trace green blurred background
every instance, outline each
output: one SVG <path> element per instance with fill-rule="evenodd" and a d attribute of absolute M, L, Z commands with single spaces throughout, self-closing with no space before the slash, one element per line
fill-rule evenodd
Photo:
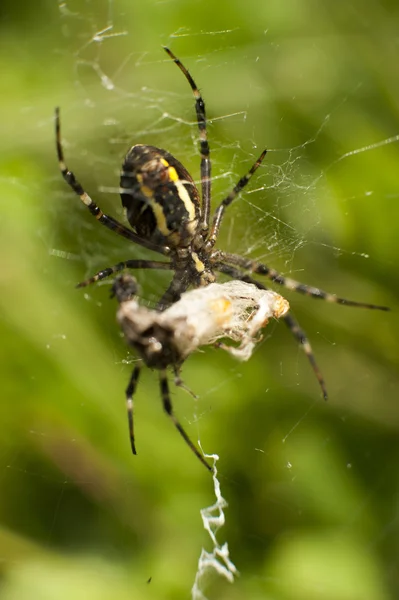
<path fill-rule="evenodd" d="M 309 364 L 283 324 L 271 324 L 253 358 L 244 366 L 214 348 L 190 357 L 183 370 L 184 382 L 200 396 L 197 402 L 181 390 L 172 390 L 175 408 L 185 428 L 209 452 L 217 452 L 222 493 L 229 504 L 226 527 L 218 531 L 241 575 L 232 585 L 215 575 L 202 584 L 208 598 L 310 600 L 382 600 L 399 597 L 399 445 L 397 276 L 399 197 L 399 146 L 398 5 L 394 2 L 284 0 L 210 3 L 183 0 L 132 2 L 126 0 L 17 3 L 5 0 L 0 8 L 1 114 L 1 247 L 2 251 L 1 334 L 3 348 L 0 447 L 0 595 L 2 599 L 189 598 L 201 547 L 212 550 L 198 511 L 214 502 L 212 479 L 188 449 L 161 410 L 156 374 L 146 370 L 136 396 L 137 458 L 130 454 L 123 394 L 133 362 L 115 324 L 115 302 L 109 299 L 109 282 L 81 291 L 74 284 L 104 267 L 127 258 L 150 256 L 99 226 L 62 181 L 55 156 L 53 110 L 60 104 L 67 162 L 104 210 L 123 219 L 117 193 L 119 165 L 130 144 L 142 142 L 165 147 L 181 159 L 197 180 L 199 169 L 193 101 L 186 81 L 160 48 L 167 43 L 191 71 L 207 100 L 216 203 L 266 146 L 271 149 L 265 162 L 226 219 L 220 246 L 264 261 L 288 275 L 346 297 L 392 306 L 392 314 L 334 306 L 285 292 L 294 314 L 307 332 L 329 388 L 330 402 L 324 403 Z M 139 273 L 144 298 L 151 303 L 167 286 L 166 274 Z"/>

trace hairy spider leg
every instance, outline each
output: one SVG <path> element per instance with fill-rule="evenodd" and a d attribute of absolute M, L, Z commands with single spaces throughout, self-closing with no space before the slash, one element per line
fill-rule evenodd
<path fill-rule="evenodd" d="M 169 270 L 172 268 L 171 263 L 167 262 L 135 259 L 130 259 L 132 260 L 123 261 L 111 267 L 109 267 L 100 271 L 91 277 L 79 283 L 76 287 L 79 288 L 85 287 L 93 283 L 103 280 L 113 274 L 121 271 L 125 269 L 156 269 Z"/>
<path fill-rule="evenodd" d="M 324 379 L 318 366 L 310 343 L 304 331 L 300 327 L 296 320 L 289 313 L 282 317 L 285 323 L 300 344 L 308 359 L 319 383 L 324 399 L 328 400 L 328 395 Z M 260 289 L 268 289 L 266 286 L 249 276 L 242 273 L 234 267 L 222 264 L 216 264 L 215 269 L 233 278 L 249 283 L 253 284 Z"/>
<path fill-rule="evenodd" d="M 166 370 L 160 370 L 160 387 L 162 400 L 164 409 L 167 414 L 171 419 L 173 423 L 187 444 L 193 452 L 202 463 L 209 471 L 213 472 L 213 468 L 209 465 L 202 455 L 190 439 L 181 425 L 174 414 L 170 396 L 169 388 Z"/>
<path fill-rule="evenodd" d="M 206 245 L 211 248 L 215 245 L 219 232 L 222 220 L 225 210 L 248 183 L 254 173 L 260 166 L 268 151 L 265 149 L 250 169 L 247 174 L 242 177 L 227 196 L 217 208 L 214 214 L 211 231 Z"/>
<path fill-rule="evenodd" d="M 335 295 L 324 291 L 316 287 L 307 285 L 292 279 L 284 276 L 274 269 L 256 261 L 242 257 L 243 256 L 222 252 L 223 259 L 222 260 L 228 264 L 236 266 L 250 273 L 262 275 L 276 283 L 296 292 L 318 299 L 324 300 L 328 302 L 340 304 L 354 307 L 385 311 L 390 311 L 389 307 L 367 303 L 354 301 L 339 297 Z"/>
<path fill-rule="evenodd" d="M 201 161 L 200 166 L 202 196 L 201 217 L 202 221 L 201 226 L 202 236 L 206 238 L 209 228 L 211 193 L 211 172 L 210 149 L 207 137 L 207 123 L 205 103 L 197 86 L 190 73 L 177 57 L 173 53 L 169 48 L 164 47 L 164 49 L 170 57 L 180 69 L 186 78 L 192 90 L 195 100 L 195 107 L 199 132 Z"/>
<path fill-rule="evenodd" d="M 128 420 L 129 434 L 130 441 L 132 452 L 135 456 L 137 454 L 135 445 L 134 430 L 134 426 L 133 411 L 134 407 L 133 402 L 133 397 L 135 393 L 137 386 L 142 366 L 141 362 L 135 366 L 132 372 L 128 385 L 126 389 L 126 404 Z"/>
<path fill-rule="evenodd" d="M 325 381 L 316 361 L 312 348 L 304 330 L 300 326 L 297 320 L 289 313 L 282 317 L 286 325 L 302 348 L 308 359 L 319 383 L 323 396 L 324 400 L 328 400 L 328 395 Z"/>
<path fill-rule="evenodd" d="M 172 280 L 167 289 L 157 303 L 157 309 L 162 310 L 171 304 L 179 300 L 182 294 L 190 287 L 191 283 L 190 279 L 187 273 L 182 273 L 180 270 L 174 273 Z"/>
<path fill-rule="evenodd" d="M 165 247 L 161 247 L 148 240 L 142 238 L 112 217 L 102 212 L 100 208 L 85 191 L 81 184 L 76 178 L 73 172 L 69 170 L 65 163 L 61 139 L 60 116 L 60 110 L 57 106 L 55 110 L 55 122 L 56 144 L 59 167 L 62 175 L 65 181 L 80 198 L 83 203 L 94 217 L 102 224 L 111 230 L 131 241 L 149 249 L 153 250 L 161 254 L 168 254 L 169 248 Z"/>

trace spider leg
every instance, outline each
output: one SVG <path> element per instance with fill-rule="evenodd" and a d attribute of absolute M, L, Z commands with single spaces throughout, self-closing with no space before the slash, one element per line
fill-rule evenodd
<path fill-rule="evenodd" d="M 180 271 L 175 271 L 174 275 L 171 282 L 169 286 L 163 295 L 160 299 L 157 304 L 157 310 L 163 310 L 170 305 L 180 299 L 182 293 L 183 293 L 189 288 L 190 282 L 185 274 Z"/>
<path fill-rule="evenodd" d="M 349 306 L 386 311 L 390 311 L 389 307 L 354 301 L 339 297 L 335 295 L 324 291 L 318 288 L 301 283 L 286 277 L 268 266 L 234 254 L 224 253 L 222 260 L 231 265 L 234 265 L 248 272 L 265 276 L 269 279 L 289 289 L 297 292 L 317 299 L 321 299 L 332 303 L 336 303 Z"/>
<path fill-rule="evenodd" d="M 304 331 L 300 327 L 296 320 L 289 313 L 282 317 L 285 323 L 300 344 L 308 359 L 319 383 L 324 399 L 328 400 L 328 395 L 324 379 L 318 366 L 310 343 Z M 266 286 L 249 276 L 242 273 L 237 269 L 231 266 L 222 264 L 216 264 L 214 268 L 219 271 L 233 278 L 249 283 L 253 284 L 260 289 L 268 289 Z"/>
<path fill-rule="evenodd" d="M 164 409 L 167 414 L 171 419 L 177 429 L 187 444 L 193 452 L 202 463 L 208 470 L 212 472 L 213 470 L 193 443 L 188 436 L 174 414 L 172 405 L 170 395 L 166 371 L 161 369 L 160 374 L 160 387 L 162 400 Z"/>
<path fill-rule="evenodd" d="M 211 231 L 207 243 L 208 247 L 212 247 L 214 246 L 218 236 L 222 220 L 226 207 L 230 205 L 236 197 L 247 184 L 256 170 L 258 169 L 267 153 L 267 150 L 265 149 L 251 168 L 246 175 L 241 178 L 228 195 L 217 208 L 214 214 Z"/>
<path fill-rule="evenodd" d="M 174 376 L 175 374 L 174 380 L 174 384 L 178 387 L 182 388 L 184 390 L 189 394 L 195 399 L 198 399 L 198 397 L 183 381 L 180 376 L 181 368 L 181 364 L 179 365 L 175 365 L 173 366 Z"/>
<path fill-rule="evenodd" d="M 55 110 L 55 122 L 56 144 L 57 153 L 60 171 L 65 181 L 80 198 L 83 203 L 88 208 L 90 212 L 101 224 L 114 231 L 119 235 L 137 244 L 162 254 L 168 254 L 169 248 L 159 246 L 148 240 L 142 238 L 112 217 L 103 213 L 99 206 L 91 199 L 75 176 L 72 171 L 70 171 L 65 163 L 61 139 L 60 118 L 60 111 L 58 107 Z"/>
<path fill-rule="evenodd" d="M 310 343 L 305 333 L 296 320 L 289 312 L 283 318 L 285 323 L 304 351 L 311 365 L 321 388 L 324 400 L 328 400 L 328 395 L 324 379 L 318 366 Z"/>
<path fill-rule="evenodd" d="M 200 92 L 191 75 L 178 58 L 173 53 L 168 47 L 163 48 L 183 73 L 191 87 L 195 100 L 195 107 L 199 132 L 201 161 L 200 169 L 201 175 L 202 199 L 202 208 L 201 206 L 202 220 L 201 229 L 204 237 L 206 237 L 209 227 L 210 208 L 211 186 L 211 171 L 210 150 L 207 135 L 207 124 L 205 104 L 203 100 Z"/>
<path fill-rule="evenodd" d="M 130 260 L 124 261 L 100 271 L 91 277 L 77 284 L 77 288 L 85 287 L 95 282 L 100 281 L 108 277 L 114 273 L 116 273 L 126 268 L 129 269 L 158 269 L 171 270 L 171 263 L 159 261 L 139 260 L 132 259 Z"/>
<path fill-rule="evenodd" d="M 128 420 L 130 443 L 133 454 L 137 455 L 135 444 L 134 434 L 133 415 L 133 398 L 137 385 L 142 366 L 139 362 L 135 367 L 132 372 L 128 385 L 126 389 L 126 403 Z"/>

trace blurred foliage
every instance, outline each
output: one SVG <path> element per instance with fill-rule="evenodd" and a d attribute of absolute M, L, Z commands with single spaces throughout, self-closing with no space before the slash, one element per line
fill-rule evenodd
<path fill-rule="evenodd" d="M 1 192 L 3 210 L 0 241 L 2 251 L 1 336 L 3 349 L 0 448 L 0 530 L 1 598 L 12 600 L 28 598 L 189 598 L 201 547 L 211 548 L 198 511 L 214 502 L 212 480 L 182 441 L 161 410 L 156 374 L 146 371 L 136 395 L 137 458 L 130 455 L 123 396 L 132 361 L 118 331 L 108 285 L 75 291 L 74 283 L 120 259 L 147 255 L 97 225 L 63 183 L 55 160 L 53 108 L 60 104 L 67 162 L 103 208 L 121 218 L 120 202 L 110 188 L 117 186 L 119 166 L 129 144 L 141 142 L 164 146 L 177 155 L 198 179 L 199 168 L 192 96 L 183 77 L 163 54 L 161 44 L 168 44 L 191 70 L 207 101 L 216 200 L 238 179 L 265 145 L 270 149 L 266 162 L 226 219 L 221 246 L 256 256 L 298 279 L 350 298 L 391 305 L 393 313 L 354 310 L 288 294 L 293 311 L 308 334 L 330 390 L 330 403 L 323 403 L 311 369 L 283 324 L 269 326 L 263 343 L 247 365 L 239 365 L 221 351 L 210 349 L 187 360 L 183 379 L 200 396 L 197 404 L 181 390 L 172 392 L 176 410 L 193 439 L 199 437 L 205 450 L 218 453 L 222 493 L 229 503 L 226 527 L 219 532 L 220 541 L 226 541 L 241 576 L 233 585 L 212 577 L 206 590 L 208 598 L 305 600 L 383 600 L 399 596 L 398 464 L 399 448 L 397 274 L 399 202 L 399 146 L 394 136 L 399 134 L 398 5 L 394 2 L 255 1 L 185 2 L 181 0 L 137 2 L 122 0 L 75 2 L 1 3 L 0 59 L 2 78 Z M 153 300 L 167 285 L 164 274 L 139 274 L 146 299 Z"/>

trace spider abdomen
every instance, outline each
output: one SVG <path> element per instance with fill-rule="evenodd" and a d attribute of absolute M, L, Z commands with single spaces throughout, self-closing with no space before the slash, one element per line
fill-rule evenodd
<path fill-rule="evenodd" d="M 142 237 L 160 244 L 165 244 L 172 247 L 189 245 L 195 236 L 198 226 L 200 214 L 200 200 L 199 193 L 191 176 L 179 161 L 166 151 L 152 146 L 142 145 L 135 145 L 128 152 L 123 163 L 120 182 L 122 203 L 126 210 L 128 220 L 133 229 Z"/>

